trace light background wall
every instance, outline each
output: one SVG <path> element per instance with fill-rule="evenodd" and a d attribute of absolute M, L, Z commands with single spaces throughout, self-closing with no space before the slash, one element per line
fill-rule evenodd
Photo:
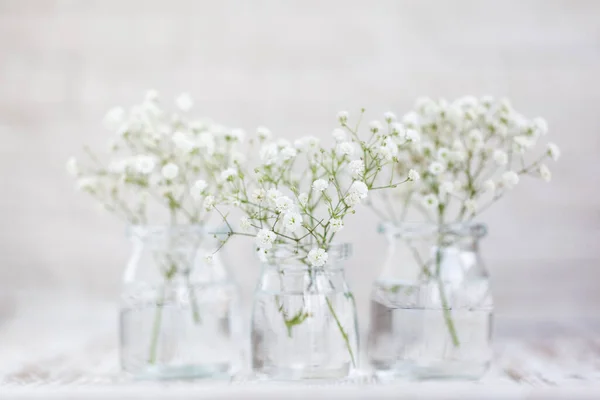
<path fill-rule="evenodd" d="M 554 169 L 552 184 L 529 180 L 481 218 L 489 224 L 490 235 L 483 244 L 484 255 L 492 274 L 499 318 L 556 321 L 597 317 L 600 298 L 600 117 L 600 1 L 355 1 L 262 1 L 122 0 L 84 1 L 0 0 L 0 288 L 6 303 L 14 293 L 29 293 L 18 301 L 34 300 L 39 293 L 76 293 L 79 298 L 115 299 L 129 250 L 123 226 L 108 215 L 97 212 L 90 198 L 75 193 L 63 167 L 68 156 L 81 154 L 81 145 L 102 146 L 108 133 L 100 126 L 105 110 L 114 105 L 128 106 L 141 99 L 147 88 L 156 88 L 167 101 L 183 90 L 194 95 L 197 113 L 249 131 L 262 124 L 287 137 L 309 134 L 327 137 L 335 125 L 335 113 L 343 108 L 353 113 L 366 106 L 369 118 L 380 118 L 384 111 L 406 112 L 418 95 L 452 98 L 463 94 L 509 96 L 517 109 L 530 116 L 544 115 L 549 122 L 551 139 L 561 145 L 564 155 Z M 349 282 L 355 290 L 363 322 L 366 318 L 369 287 L 384 257 L 385 243 L 375 232 L 376 220 L 367 210 L 350 222 L 344 236 L 355 244 L 355 256 L 347 265 Z M 238 240 L 232 249 L 232 261 L 246 299 L 250 299 L 258 270 L 250 245 Z"/>

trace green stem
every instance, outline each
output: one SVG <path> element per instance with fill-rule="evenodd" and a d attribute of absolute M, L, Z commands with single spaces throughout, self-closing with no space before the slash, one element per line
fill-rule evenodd
<path fill-rule="evenodd" d="M 150 346 L 150 352 L 149 356 L 148 363 L 152 365 L 156 363 L 158 346 L 158 341 L 160 333 L 163 306 L 165 298 L 165 286 L 163 286 L 160 294 L 155 313 L 152 335 Z"/>
<path fill-rule="evenodd" d="M 440 274 L 442 254 L 441 251 L 441 234 L 438 243 L 436 254 L 436 274 L 438 282 L 439 295 L 441 300 L 444 319 L 453 343 L 454 347 L 459 347 L 460 343 L 457 334 L 454 324 L 453 320 L 446 296 L 443 283 Z"/>
<path fill-rule="evenodd" d="M 328 307 L 331 313 L 335 320 L 339 330 L 344 340 L 350 356 L 353 367 L 356 367 L 356 364 L 353 352 L 350 344 L 349 339 L 347 334 L 343 328 L 338 318 L 328 297 L 326 296 L 325 296 Z"/>
<path fill-rule="evenodd" d="M 190 298 L 190 302 L 192 310 L 193 319 L 196 324 L 200 324 L 201 323 L 201 319 L 197 302 L 196 294 L 195 293 L 194 288 L 190 280 L 190 275 L 189 271 L 186 275 L 186 281 L 188 288 Z"/>

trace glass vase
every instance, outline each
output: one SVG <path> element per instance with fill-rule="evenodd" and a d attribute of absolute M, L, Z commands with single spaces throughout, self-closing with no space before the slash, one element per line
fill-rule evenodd
<path fill-rule="evenodd" d="M 212 377 L 227 376 L 239 367 L 240 348 L 238 348 L 240 323 L 238 309 L 238 290 L 227 269 L 222 263 L 219 253 L 213 254 L 218 245 L 215 235 L 198 226 L 135 226 L 130 229 L 130 237 L 134 243 L 133 251 L 125 272 L 121 298 L 120 321 L 120 353 L 122 369 L 138 378 L 153 379 Z"/>
<path fill-rule="evenodd" d="M 279 380 L 330 379 L 344 378 L 356 367 L 358 346 L 357 321 L 354 299 L 344 276 L 343 262 L 350 254 L 350 244 L 331 246 L 328 252 L 328 262 L 322 267 L 311 267 L 292 250 L 281 248 L 274 250 L 264 262 L 255 294 L 251 325 L 252 369 L 259 378 Z"/>
<path fill-rule="evenodd" d="M 492 357 L 491 341 L 493 305 L 488 274 L 481 260 L 478 241 L 486 235 L 486 226 L 479 224 L 432 225 L 422 224 L 407 224 L 397 227 L 391 224 L 383 224 L 380 230 L 388 240 L 388 253 L 380 275 L 373 285 L 371 297 L 371 309 L 368 348 L 369 360 L 379 376 L 392 378 L 399 376 L 416 379 L 443 378 L 478 379 L 487 371 Z"/>

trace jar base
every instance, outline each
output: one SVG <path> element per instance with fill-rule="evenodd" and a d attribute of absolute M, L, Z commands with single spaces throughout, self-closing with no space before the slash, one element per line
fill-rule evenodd
<path fill-rule="evenodd" d="M 230 372 L 231 368 L 230 364 L 226 363 L 222 364 L 192 365 L 170 366 L 148 366 L 142 369 L 137 369 L 134 371 L 124 368 L 124 371 L 130 373 L 136 380 L 180 380 L 203 379 L 228 379 L 232 376 Z"/>
<path fill-rule="evenodd" d="M 375 374 L 379 381 L 408 380 L 468 380 L 475 381 L 483 377 L 489 368 L 490 363 L 481 364 L 465 362 L 442 362 L 429 365 L 421 365 L 410 362 L 398 362 L 390 368 L 379 368 L 375 366 Z"/>
<path fill-rule="evenodd" d="M 338 380 L 347 378 L 350 372 L 350 364 L 345 364 L 339 367 L 332 367 L 328 368 L 322 367 L 305 367 L 305 366 L 281 368 L 282 367 L 268 367 L 260 369 L 255 369 L 254 371 L 258 379 L 285 381 L 318 380 Z"/>

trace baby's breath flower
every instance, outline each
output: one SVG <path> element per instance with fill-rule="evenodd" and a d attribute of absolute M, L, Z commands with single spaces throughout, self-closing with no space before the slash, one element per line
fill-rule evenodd
<path fill-rule="evenodd" d="M 508 162 L 508 157 L 506 152 L 502 150 L 498 149 L 494 151 L 493 155 L 494 161 L 495 161 L 497 165 L 502 166 L 506 165 Z"/>
<path fill-rule="evenodd" d="M 267 128 L 263 126 L 261 126 L 257 128 L 257 135 L 259 138 L 259 139 L 263 141 L 268 140 L 272 137 L 272 135 L 271 131 Z"/>
<path fill-rule="evenodd" d="M 347 140 L 347 136 L 346 132 L 343 129 L 337 128 L 333 130 L 332 135 L 333 137 L 336 142 L 343 142 Z"/>
<path fill-rule="evenodd" d="M 255 203 L 260 204 L 265 199 L 267 195 L 264 189 L 260 188 L 253 190 L 250 196 L 251 201 Z M 277 193 L 278 197 L 279 193 Z"/>
<path fill-rule="evenodd" d="M 465 208 L 469 213 L 474 214 L 476 213 L 477 209 L 477 202 L 473 199 L 466 199 L 464 203 Z"/>
<path fill-rule="evenodd" d="M 79 173 L 79 169 L 77 161 L 75 157 L 70 157 L 67 162 L 66 165 L 67 172 L 72 176 L 77 176 Z"/>
<path fill-rule="evenodd" d="M 467 147 L 471 150 L 477 150 L 483 143 L 483 136 L 480 130 L 476 129 L 474 129 L 469 132 L 467 139 Z"/>
<path fill-rule="evenodd" d="M 176 178 L 178 176 L 179 172 L 179 167 L 175 164 L 171 163 L 167 163 L 162 167 L 161 172 L 162 176 L 166 179 L 168 180 L 172 180 Z"/>
<path fill-rule="evenodd" d="M 513 139 L 515 143 L 518 147 L 519 151 L 522 152 L 529 149 L 535 145 L 534 141 L 528 137 L 524 136 L 517 136 L 513 138 Z"/>
<path fill-rule="evenodd" d="M 192 186 L 190 189 L 190 193 L 191 197 L 196 201 L 199 201 L 204 194 L 208 186 L 207 182 L 204 180 L 197 180 Z"/>
<path fill-rule="evenodd" d="M 429 165 L 428 171 L 433 175 L 438 175 L 444 172 L 445 168 L 443 164 L 439 162 L 435 161 Z"/>
<path fill-rule="evenodd" d="M 323 192 L 324 191 L 328 188 L 329 184 L 326 180 L 322 179 L 318 179 L 313 182 L 312 187 L 315 190 L 319 192 Z"/>
<path fill-rule="evenodd" d="M 541 164 L 539 167 L 539 169 L 540 177 L 546 182 L 550 182 L 551 178 L 551 173 L 549 169 L 545 164 Z"/>
<path fill-rule="evenodd" d="M 369 123 L 369 127 L 371 131 L 371 132 L 376 133 L 382 130 L 383 126 L 380 121 L 374 120 Z"/>
<path fill-rule="evenodd" d="M 301 226 L 302 224 L 302 219 L 301 215 L 295 212 L 289 212 L 284 216 L 283 225 L 285 230 L 292 233 L 296 232 Z"/>
<path fill-rule="evenodd" d="M 308 254 L 307 259 L 312 266 L 315 267 L 320 267 L 324 266 L 327 262 L 328 258 L 328 256 L 327 252 L 323 249 L 316 249 L 316 248 L 311 250 Z"/>
<path fill-rule="evenodd" d="M 439 201 L 436 195 L 432 194 L 428 194 L 428 195 L 423 196 L 422 201 L 423 206 L 428 209 L 432 209 L 438 206 L 439 205 Z"/>
<path fill-rule="evenodd" d="M 417 143 L 420 141 L 420 135 L 416 130 L 412 129 L 407 129 L 405 135 L 405 139 L 410 142 Z"/>
<path fill-rule="evenodd" d="M 175 101 L 176 105 L 181 111 L 186 112 L 190 111 L 193 106 L 193 101 L 191 97 L 188 93 L 182 93 L 177 97 Z"/>
<path fill-rule="evenodd" d="M 242 216 L 240 220 L 240 227 L 243 231 L 247 231 L 250 230 L 251 226 L 251 222 L 249 218 L 245 216 Z"/>
<path fill-rule="evenodd" d="M 184 152 L 187 153 L 191 152 L 196 146 L 196 143 L 188 137 L 188 136 L 181 132 L 175 132 L 172 137 L 172 140 L 175 145 L 175 147 Z"/>
<path fill-rule="evenodd" d="M 420 179 L 420 175 L 416 170 L 412 169 L 410 169 L 408 173 L 408 179 L 411 181 L 417 181 Z"/>
<path fill-rule="evenodd" d="M 561 154 L 560 149 L 556 144 L 552 143 L 548 143 L 547 148 L 547 153 L 550 158 L 555 161 L 559 160 L 560 154 Z"/>
<path fill-rule="evenodd" d="M 214 208 L 215 204 L 215 200 L 214 196 L 210 195 L 209 195 L 205 197 L 203 204 L 203 206 L 206 211 L 210 211 Z"/>
<path fill-rule="evenodd" d="M 441 183 L 439 187 L 439 191 L 440 195 L 443 195 L 450 194 L 453 192 L 454 188 L 454 183 L 452 182 L 447 181 L 442 183 Z"/>
<path fill-rule="evenodd" d="M 285 213 L 292 210 L 294 205 L 294 204 L 293 200 L 286 196 L 281 196 L 276 199 L 275 204 L 276 210 L 280 213 Z"/>
<path fill-rule="evenodd" d="M 384 113 L 384 119 L 387 123 L 391 123 L 395 121 L 396 121 L 397 117 L 396 116 L 393 112 L 389 112 L 389 111 Z"/>
<path fill-rule="evenodd" d="M 490 179 L 487 179 L 483 184 L 483 188 L 485 192 L 494 192 L 496 188 L 496 185 L 494 181 Z"/>
<path fill-rule="evenodd" d="M 307 193 L 300 193 L 298 196 L 298 200 L 300 205 L 303 207 L 305 207 L 308 201 L 308 197 L 309 197 Z"/>
<path fill-rule="evenodd" d="M 230 135 L 229 135 L 233 141 L 238 142 L 240 143 L 244 141 L 246 134 L 244 130 L 240 129 L 233 129 L 232 131 L 231 129 Z"/>
<path fill-rule="evenodd" d="M 348 119 L 349 115 L 350 114 L 346 111 L 340 111 L 339 113 L 338 111 L 337 117 L 339 121 L 342 125 L 345 125 Z"/>
<path fill-rule="evenodd" d="M 543 135 L 547 134 L 548 130 L 548 126 L 547 122 L 544 118 L 538 117 L 537 117 L 532 120 L 535 129 L 539 135 Z"/>
<path fill-rule="evenodd" d="M 341 155 L 350 156 L 352 156 L 354 152 L 354 146 L 349 142 L 342 142 L 338 144 L 336 148 L 336 152 Z"/>
<path fill-rule="evenodd" d="M 507 171 L 502 174 L 502 179 L 503 185 L 509 189 L 511 189 L 515 187 L 519 182 L 519 177 L 517 173 L 513 171 Z"/>
<path fill-rule="evenodd" d="M 135 167 L 138 172 L 145 175 L 152 173 L 156 165 L 156 161 L 155 161 L 154 157 L 145 155 L 140 155 L 136 157 L 135 163 Z"/>
<path fill-rule="evenodd" d="M 265 229 L 261 229 L 257 234 L 256 239 L 257 246 L 261 249 L 271 249 L 274 242 L 276 238 L 276 234 L 273 231 Z"/>
<path fill-rule="evenodd" d="M 280 154 L 283 161 L 287 161 L 297 156 L 297 151 L 294 147 L 290 146 L 286 146 L 281 149 Z"/>
<path fill-rule="evenodd" d="M 442 147 L 443 148 L 439 148 L 437 152 L 437 158 L 442 161 L 445 162 L 447 162 L 450 157 L 450 150 L 446 148 Z"/>
<path fill-rule="evenodd" d="M 341 219 L 333 218 L 331 220 L 330 218 L 329 224 L 332 232 L 339 232 L 344 226 L 343 222 Z"/>
<path fill-rule="evenodd" d="M 359 199 L 363 199 L 367 197 L 368 193 L 368 188 L 366 184 L 364 182 L 360 181 L 354 181 L 350 187 L 348 191 L 349 194 L 358 196 Z"/>
<path fill-rule="evenodd" d="M 353 177 L 357 177 L 361 176 L 364 172 L 365 167 L 364 164 L 363 160 L 358 159 L 360 160 L 355 160 L 351 161 L 348 165 L 348 167 Z"/>
<path fill-rule="evenodd" d="M 272 188 L 268 190 L 266 194 L 267 199 L 272 203 L 275 204 L 278 198 L 282 196 L 282 193 L 278 190 L 274 188 Z"/>

